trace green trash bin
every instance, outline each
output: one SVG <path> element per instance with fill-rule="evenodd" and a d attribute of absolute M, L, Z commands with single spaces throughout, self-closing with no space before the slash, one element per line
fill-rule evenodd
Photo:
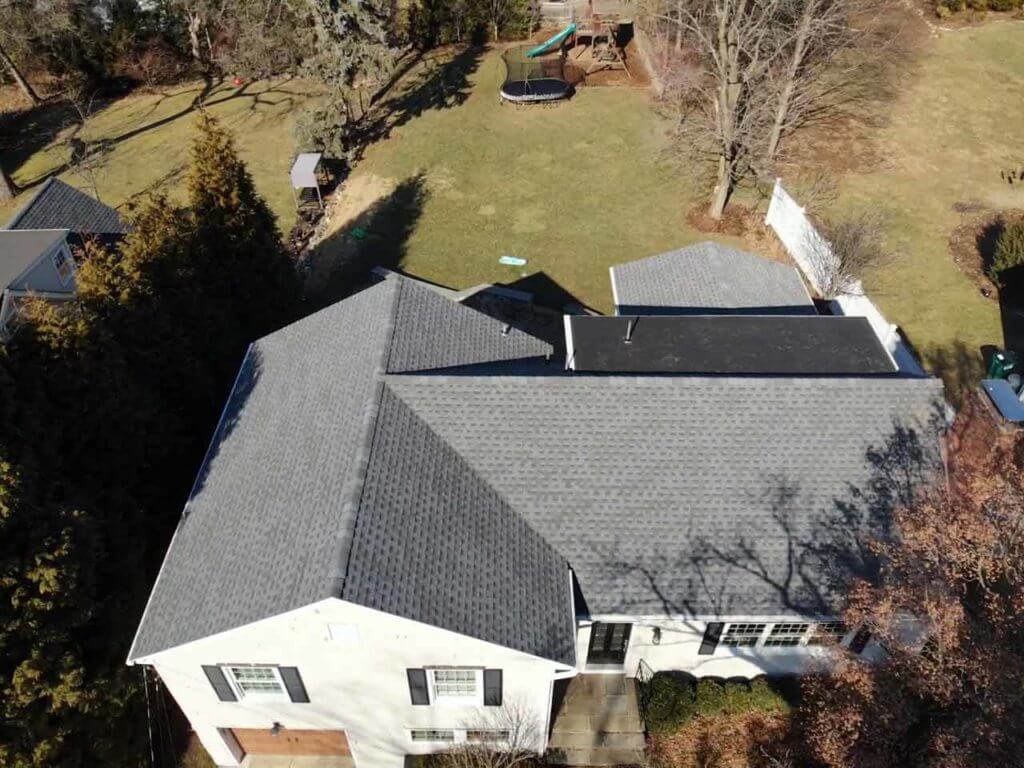
<path fill-rule="evenodd" d="M 1016 358 L 1013 352 L 1009 351 L 996 351 L 991 357 L 987 373 L 987 378 L 992 379 L 1005 379 L 1016 370 Z"/>

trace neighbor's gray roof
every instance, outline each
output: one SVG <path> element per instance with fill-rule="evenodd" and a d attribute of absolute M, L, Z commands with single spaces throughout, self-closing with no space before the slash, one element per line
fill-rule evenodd
<path fill-rule="evenodd" d="M 129 658 L 135 659 L 333 596 L 563 663 L 572 663 L 574 632 L 566 564 L 573 568 L 592 614 L 834 613 L 837 598 L 816 557 L 834 543 L 850 540 L 849 520 L 881 511 L 890 501 L 883 478 L 904 475 L 908 463 L 933 461 L 937 444 L 932 422 L 942 390 L 938 380 L 901 378 L 742 378 L 694 376 L 497 375 L 491 361 L 544 356 L 551 347 L 401 278 L 386 281 L 252 345 L 147 607 Z"/>
<path fill-rule="evenodd" d="M 42 229 L 40 230 L 14 231 L 0 230 L 0 292 L 7 288 L 49 248 L 56 242 L 67 237 L 67 231 L 62 229 Z"/>
<path fill-rule="evenodd" d="M 290 171 L 290 177 L 293 188 L 296 189 L 316 187 L 318 183 L 316 174 L 322 158 L 322 153 L 300 153 L 296 158 Z"/>
<path fill-rule="evenodd" d="M 129 657 L 133 659 L 309 604 L 332 595 L 350 598 L 345 573 L 360 564 L 349 557 L 356 525 L 390 530 L 388 496 L 375 496 L 373 479 L 390 468 L 380 463 L 388 453 L 388 436 L 413 441 L 416 435 L 390 431 L 399 414 L 385 392 L 385 373 L 450 368 L 549 355 L 550 345 L 504 326 L 475 310 L 455 304 L 410 280 L 388 280 L 254 343 L 248 353 L 156 583 Z M 426 604 L 407 596 L 395 602 L 386 592 L 411 583 L 380 584 L 373 595 L 357 579 L 351 589 L 361 603 L 384 610 L 420 611 L 411 617 L 527 652 L 562 660 L 571 652 L 571 623 L 562 627 L 562 635 L 538 646 L 534 628 L 570 616 L 567 565 L 549 546 L 521 549 L 522 559 L 498 579 L 467 584 L 469 613 L 457 615 L 440 603 Z M 408 559 L 402 566 L 424 578 L 454 578 L 458 572 L 437 572 L 438 552 L 424 549 L 427 539 L 407 538 L 414 526 L 402 524 L 390 534 L 393 545 Z M 473 541 L 481 547 L 487 536 L 497 536 L 491 550 L 502 550 L 509 535 L 499 509 L 494 508 L 488 525 L 482 515 Z M 507 604 L 518 594 L 532 595 L 516 626 L 500 619 L 496 606 Z M 564 589 L 538 595 L 534 587 L 561 569 Z M 420 458 L 438 468 L 443 457 L 431 453 Z M 436 514 L 466 514 L 454 507 Z M 426 506 L 429 496 L 416 497 Z"/>
<path fill-rule="evenodd" d="M 721 310 L 754 314 L 815 314 L 814 306 L 795 268 L 709 241 L 610 268 L 618 314 L 664 314 L 670 312 L 686 312 L 705 313 L 709 310 Z"/>
<path fill-rule="evenodd" d="M 79 234 L 114 235 L 123 234 L 128 231 L 117 211 L 55 177 L 50 177 L 34 195 L 5 225 L 5 229 L 44 229 L 63 228 Z"/>

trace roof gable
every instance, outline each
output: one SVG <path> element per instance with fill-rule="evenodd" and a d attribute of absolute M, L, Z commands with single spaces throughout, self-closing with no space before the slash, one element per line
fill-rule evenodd
<path fill-rule="evenodd" d="M 10 287 L 23 288 L 31 287 L 17 284 L 30 268 L 51 248 L 58 242 L 64 242 L 68 230 L 60 229 L 25 230 L 23 231 L 12 231 L 0 230 L 0 291 Z"/>

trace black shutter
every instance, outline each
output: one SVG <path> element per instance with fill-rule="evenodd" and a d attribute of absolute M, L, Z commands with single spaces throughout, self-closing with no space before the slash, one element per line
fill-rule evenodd
<path fill-rule="evenodd" d="M 854 636 L 849 644 L 849 648 L 853 653 L 858 654 L 862 653 L 871 638 L 871 633 L 866 627 L 861 627 Z"/>
<path fill-rule="evenodd" d="M 430 703 L 425 669 L 415 669 L 409 668 L 407 672 L 411 701 L 412 705 L 429 705 Z"/>
<path fill-rule="evenodd" d="M 484 695 L 484 706 L 502 706 L 502 688 L 503 674 L 501 669 L 485 669 L 483 673 Z"/>
<path fill-rule="evenodd" d="M 716 649 L 724 629 L 726 623 L 718 622 L 711 622 L 706 625 L 706 629 L 698 653 L 700 655 L 712 655 Z"/>
<path fill-rule="evenodd" d="M 210 666 L 204 665 L 202 668 L 215 692 L 220 700 L 232 702 L 237 701 L 237 697 L 229 684 L 223 671 L 219 666 Z"/>
<path fill-rule="evenodd" d="M 279 672 L 286 689 L 292 702 L 301 703 L 309 703 L 309 698 L 298 670 L 296 667 L 279 667 Z"/>

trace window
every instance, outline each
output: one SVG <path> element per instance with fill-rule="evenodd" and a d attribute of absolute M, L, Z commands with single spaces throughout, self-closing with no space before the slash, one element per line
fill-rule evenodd
<path fill-rule="evenodd" d="M 288 695 L 277 668 L 272 666 L 230 666 L 226 669 L 238 693 L 240 698 L 274 698 L 289 699 Z"/>
<path fill-rule="evenodd" d="M 495 743 L 508 741 L 509 737 L 509 730 L 466 730 L 466 741 L 476 743 Z"/>
<path fill-rule="evenodd" d="M 763 644 L 766 647 L 792 647 L 800 645 L 807 632 L 810 627 L 809 623 L 778 623 L 773 625 L 768 635 Z"/>
<path fill-rule="evenodd" d="M 728 625 L 725 633 L 721 640 L 721 645 L 728 647 L 752 647 L 756 646 L 767 625 L 764 623 L 733 623 Z"/>
<path fill-rule="evenodd" d="M 52 256 L 53 265 L 57 271 L 63 285 L 67 285 L 74 271 L 74 262 L 67 254 L 65 250 L 61 248 Z"/>
<path fill-rule="evenodd" d="M 413 729 L 411 732 L 411 739 L 415 742 L 453 742 L 455 738 L 454 730 Z"/>
<path fill-rule="evenodd" d="M 828 645 L 836 645 L 840 643 L 848 631 L 846 625 L 842 622 L 822 622 L 814 625 L 811 633 L 807 641 L 807 645 L 817 646 Z"/>
<path fill-rule="evenodd" d="M 475 700 L 479 698 L 480 687 L 479 682 L 480 671 L 471 669 L 437 669 L 431 671 L 434 693 L 433 700 Z"/>

